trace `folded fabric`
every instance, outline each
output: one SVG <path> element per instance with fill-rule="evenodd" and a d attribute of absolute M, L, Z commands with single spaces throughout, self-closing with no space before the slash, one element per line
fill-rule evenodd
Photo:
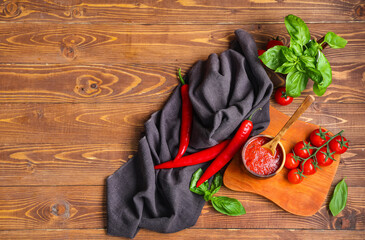
<path fill-rule="evenodd" d="M 107 178 L 107 234 L 133 238 L 141 227 L 158 232 L 172 233 L 193 226 L 196 222 L 205 203 L 204 198 L 189 191 L 189 185 L 192 174 L 200 167 L 207 167 L 209 162 L 193 166 L 171 169 L 154 170 L 154 165 L 173 159 L 178 151 L 181 116 L 181 105 L 180 86 L 178 86 L 164 106 L 160 111 L 154 113 L 145 124 L 145 136 L 140 139 L 137 154 L 113 174 Z M 232 137 L 242 121 L 256 109 L 262 106 L 263 110 L 256 113 L 252 120 L 254 125 L 251 135 L 255 135 L 265 130 L 269 123 L 269 100 L 272 92 L 273 86 L 258 58 L 256 45 L 251 35 L 243 30 L 235 30 L 236 38 L 229 49 L 219 55 L 211 54 L 207 60 L 195 63 L 188 73 L 186 79 L 190 85 L 189 94 L 194 111 L 191 140 L 186 154 L 190 154 L 214 145 L 224 140 Z"/>

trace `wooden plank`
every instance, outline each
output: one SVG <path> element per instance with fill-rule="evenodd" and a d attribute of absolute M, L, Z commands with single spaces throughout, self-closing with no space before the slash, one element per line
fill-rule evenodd
<path fill-rule="evenodd" d="M 6 145 L 0 146 L 0 186 L 23 186 L 27 185 L 32 186 L 41 185 L 45 186 L 64 185 L 105 185 L 105 179 L 121 166 L 132 156 L 136 154 L 137 148 L 137 142 L 128 143 L 122 144 L 61 144 L 42 144 Z M 357 186 L 365 187 L 365 176 L 361 173 L 365 172 L 365 167 L 363 163 L 365 159 L 364 145 L 351 145 L 350 149 L 341 156 L 341 161 L 335 178 L 332 184 L 335 184 L 342 179 L 346 177 L 347 184 L 352 187 Z M 326 171 L 326 167 L 325 169 L 317 171 Z"/>
<path fill-rule="evenodd" d="M 134 103 L 118 104 L 28 104 L 2 104 L 0 111 L 0 131 L 2 135 L 0 139 L 1 143 L 85 143 L 128 143 L 138 141 L 140 135 L 144 128 L 144 123 L 150 116 L 154 112 L 161 108 L 161 103 L 138 104 Z"/>
<path fill-rule="evenodd" d="M 105 186 L 65 186 L 63 187 L 0 187 L 0 230 L 33 229 L 85 229 L 104 228 L 106 223 L 105 192 Z M 233 217 L 217 213 L 210 204 L 205 205 L 196 225 L 192 227 L 196 229 L 209 228 L 231 229 L 233 228 L 260 229 L 321 229 L 328 230 L 332 229 L 351 230 L 365 230 L 364 204 L 365 198 L 365 187 L 350 187 L 346 208 L 336 217 L 331 216 L 327 208 L 328 200 L 318 213 L 310 217 L 300 217 L 286 212 L 268 200 L 254 194 L 233 192 L 223 187 L 217 194 L 237 198 L 246 207 L 247 215 Z"/>
<path fill-rule="evenodd" d="M 305 240 L 305 239 L 338 240 L 346 240 L 350 239 L 355 240 L 363 240 L 364 238 L 365 232 L 361 230 L 354 231 L 348 230 L 305 230 L 283 229 L 228 229 L 187 229 L 174 233 L 159 233 L 143 229 L 141 229 L 134 239 L 137 240 L 154 239 L 167 240 L 172 239 L 179 240 L 192 239 L 190 240 L 211 239 L 224 239 L 239 240 L 244 238 L 248 240 L 267 239 L 301 239 Z M 128 239 L 106 235 L 105 229 L 51 229 L 49 230 L 26 230 L 0 231 L 0 240 L 19 239 L 26 239 L 30 240 L 49 239 L 57 240 L 72 239 L 79 240 L 81 235 L 85 239 Z"/>
<path fill-rule="evenodd" d="M 319 2 L 315 2 L 307 0 L 301 1 L 222 1 L 217 0 L 205 1 L 192 1 L 188 0 L 170 1 L 152 1 L 144 0 L 136 2 L 130 0 L 121 2 L 117 0 L 105 1 L 90 0 L 65 2 L 61 1 L 22 0 L 24 1 L 8 1 L 1 4 L 0 9 L 2 13 L 0 16 L 0 21 L 43 22 L 69 22 L 96 23 L 100 22 L 117 23 L 122 22 L 126 24 L 136 23 L 149 24 L 241 24 L 256 22 L 279 22 L 289 13 L 299 15 L 305 20 L 313 22 L 346 21 L 363 21 L 364 17 L 363 13 L 364 5 L 362 1 L 353 1 L 327 0 Z"/>
<path fill-rule="evenodd" d="M 68 144 L 87 143 L 129 143 L 138 141 L 141 133 L 144 129 L 144 122 L 150 117 L 152 113 L 162 108 L 163 103 L 121 103 L 89 104 L 85 103 L 81 104 L 26 104 L 1 104 L 0 113 L 0 131 L 1 133 L 0 144 L 36 143 L 35 144 L 45 143 L 49 144 L 54 143 Z M 362 131 L 364 126 L 363 115 L 365 111 L 365 104 L 323 104 L 319 103 L 313 105 L 302 115 L 301 120 L 319 125 L 335 133 L 343 129 L 345 131 L 344 135 L 353 143 L 357 143 L 362 142 L 363 136 Z M 288 115 L 292 114 L 299 104 L 293 104 L 277 109 Z"/>
<path fill-rule="evenodd" d="M 59 63 L 90 64 L 101 63 L 108 64 L 155 63 L 159 64 L 180 62 L 187 63 L 193 63 L 199 60 L 204 60 L 212 53 L 219 53 L 227 49 L 230 41 L 234 39 L 234 30 L 241 28 L 247 30 L 252 34 L 259 47 L 263 48 L 270 39 L 280 35 L 287 46 L 290 42 L 284 23 L 277 24 L 255 25 L 131 25 L 109 24 L 77 24 L 15 23 L 0 23 L 0 63 Z M 364 63 L 364 58 L 358 57 L 365 54 L 365 36 L 364 23 L 352 23 L 350 29 L 347 23 L 338 23 L 334 24 L 308 24 L 312 37 L 318 39 L 326 34 L 329 29 L 350 41 L 344 49 L 326 49 L 326 55 L 330 63 L 334 62 L 339 63 Z"/>
<path fill-rule="evenodd" d="M 85 65 L 51 64 L 46 65 L 38 64 L 18 64 L 12 65 L 0 64 L 0 103 L 20 103 L 24 102 L 45 103 L 87 103 L 148 102 L 164 102 L 178 83 L 176 79 L 176 68 L 181 67 L 186 72 L 193 64 L 177 64 L 145 64 L 97 65 Z M 361 63 L 336 63 L 332 64 L 333 82 L 322 97 L 317 97 L 316 102 L 335 103 L 365 103 L 365 88 L 362 82 L 365 65 Z M 312 86 L 311 81 L 304 93 L 312 93 Z M 302 102 L 305 97 L 297 97 L 294 102 Z"/>
<path fill-rule="evenodd" d="M 125 103 L 128 102 L 164 102 L 178 83 L 176 75 L 176 68 L 181 67 L 187 68 L 187 64 L 169 64 L 159 65 L 155 64 L 133 65 L 80 65 L 76 66 L 67 64 L 63 65 L 54 64 L 42 65 L 14 65 L 0 64 L 0 103 L 19 102 L 60 103 L 64 102 L 75 103 L 86 102 L 84 103 L 115 102 Z"/>

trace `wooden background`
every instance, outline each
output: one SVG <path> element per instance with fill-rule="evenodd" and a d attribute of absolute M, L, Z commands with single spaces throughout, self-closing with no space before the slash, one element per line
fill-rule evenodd
<path fill-rule="evenodd" d="M 219 214 L 209 205 L 205 206 L 195 226 L 174 234 L 161 234 L 145 230 L 138 232 L 137 239 L 365 239 L 365 146 L 364 142 L 365 119 L 365 57 L 365 0 L 324 0 L 320 1 L 298 0 L 253 0 L 231 1 L 213 0 L 142 1 L 96 0 L 11 0 L 0 2 L 0 239 L 102 239 L 115 238 L 106 235 L 105 179 L 136 153 L 138 140 L 143 132 L 143 124 L 155 110 L 160 109 L 177 84 L 175 68 L 182 67 L 185 73 L 197 60 L 205 60 L 210 53 L 220 53 L 227 48 L 235 29 L 242 28 L 252 33 L 260 49 L 269 39 L 279 35 L 287 45 L 289 40 L 283 21 L 287 14 L 296 14 L 307 23 L 313 37 L 319 38 L 331 30 L 349 41 L 345 49 L 326 49 L 325 53 L 333 69 L 333 82 L 324 96 L 318 98 L 300 119 L 325 127 L 333 132 L 344 130 L 344 134 L 350 141 L 351 148 L 344 154 L 330 191 L 332 195 L 334 185 L 345 177 L 349 188 L 348 206 L 337 217 L 333 217 L 328 210 L 328 198 L 318 213 L 310 217 L 299 217 L 284 211 L 263 197 L 248 193 L 239 193 L 223 188 L 219 194 L 238 198 L 247 209 L 247 214 L 239 217 L 230 217 Z M 307 94 L 312 93 L 309 85 L 307 90 L 289 106 L 281 107 L 272 101 L 272 105 L 290 116 Z"/>

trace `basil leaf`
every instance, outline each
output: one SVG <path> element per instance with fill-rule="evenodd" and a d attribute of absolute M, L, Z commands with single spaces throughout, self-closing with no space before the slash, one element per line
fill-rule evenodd
<path fill-rule="evenodd" d="M 332 32 L 329 32 L 325 35 L 324 42 L 327 42 L 331 48 L 344 48 L 346 46 L 347 42 L 347 40 L 346 40 Z"/>
<path fill-rule="evenodd" d="M 192 176 L 192 178 L 190 184 L 190 191 L 200 195 L 205 195 L 205 192 L 207 192 L 209 187 L 209 185 L 208 181 L 206 181 L 203 183 L 197 188 L 196 185 L 198 181 L 202 175 L 203 173 L 203 171 L 200 167 L 197 171 L 196 170 Z"/>
<path fill-rule="evenodd" d="M 300 61 L 306 66 L 304 67 L 311 68 L 315 68 L 315 58 L 311 56 L 307 56 L 303 55 L 304 56 L 300 56 Z"/>
<path fill-rule="evenodd" d="M 310 33 L 308 28 L 304 21 L 298 17 L 294 15 L 289 15 L 285 17 L 285 25 L 289 34 L 291 38 L 290 42 L 294 42 L 297 43 L 302 46 L 303 46 L 308 42 L 310 41 Z"/>
<path fill-rule="evenodd" d="M 287 47 L 279 45 L 269 49 L 260 56 L 259 57 L 264 64 L 269 68 L 273 70 L 275 70 L 280 66 L 286 62 L 287 62 L 287 60 L 284 55 L 282 51 L 282 48 L 287 48 Z"/>
<path fill-rule="evenodd" d="M 207 201 L 211 200 L 212 196 L 219 191 L 219 190 L 223 183 L 223 179 L 221 174 L 218 172 L 215 176 L 210 187 L 210 190 L 205 192 L 204 197 L 205 201 Z"/>
<path fill-rule="evenodd" d="M 345 179 L 341 180 L 336 186 L 331 200 L 329 206 L 329 208 L 333 216 L 335 216 L 338 214 L 345 208 L 347 200 L 348 190 L 347 184 L 345 183 Z"/>
<path fill-rule="evenodd" d="M 240 202 L 236 199 L 231 198 L 222 196 L 216 196 L 218 197 L 213 197 L 211 200 L 213 206 L 217 211 L 230 216 L 237 216 L 245 214 L 246 212 L 244 208 Z"/>
<path fill-rule="evenodd" d="M 297 97 L 301 95 L 301 93 L 306 87 L 308 80 L 308 78 L 306 74 L 302 72 L 298 71 L 291 71 L 293 72 L 289 72 L 286 78 L 286 94 L 292 97 Z"/>
<path fill-rule="evenodd" d="M 326 92 L 327 88 L 323 88 L 321 87 L 315 82 L 313 85 L 313 91 L 316 95 L 321 96 Z"/>
<path fill-rule="evenodd" d="M 295 63 L 293 62 L 287 62 L 285 63 L 276 69 L 275 72 L 278 72 L 283 74 L 287 74 L 295 69 Z"/>
<path fill-rule="evenodd" d="M 284 56 L 287 60 L 287 61 L 292 62 L 296 61 L 297 60 L 297 56 L 294 53 L 292 49 L 285 47 L 286 48 L 281 48 L 282 52 Z"/>
<path fill-rule="evenodd" d="M 304 55 L 309 56 L 315 57 L 318 53 L 318 50 L 322 48 L 321 47 L 316 41 L 312 39 L 313 40 L 311 40 L 305 45 L 306 49 L 305 51 L 304 49 Z"/>
<path fill-rule="evenodd" d="M 306 73 L 305 65 L 300 61 L 295 65 L 297 70 L 298 71 L 304 73 Z"/>
<path fill-rule="evenodd" d="M 296 56 L 300 56 L 303 55 L 303 48 L 300 44 L 293 42 L 290 43 L 290 48 Z"/>
<path fill-rule="evenodd" d="M 223 183 L 223 179 L 221 174 L 218 172 L 215 176 L 212 182 L 210 189 L 211 195 L 212 195 L 218 192 Z"/>
<path fill-rule="evenodd" d="M 332 83 L 332 70 L 330 65 L 328 61 L 322 52 L 319 52 L 319 54 L 317 60 L 317 65 L 316 69 L 317 69 L 321 72 L 323 79 L 319 84 L 319 86 L 321 89 L 326 88 Z"/>
<path fill-rule="evenodd" d="M 308 67 L 306 72 L 307 72 L 309 78 L 313 80 L 315 82 L 320 84 L 321 83 L 323 79 L 322 75 L 320 71 L 314 68 L 310 67 Z"/>

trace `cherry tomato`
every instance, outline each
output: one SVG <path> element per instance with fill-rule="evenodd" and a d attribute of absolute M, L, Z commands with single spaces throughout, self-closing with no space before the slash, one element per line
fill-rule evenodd
<path fill-rule="evenodd" d="M 304 164 L 300 163 L 300 168 L 303 172 L 304 175 L 314 175 L 312 174 L 316 173 L 316 169 L 313 163 L 313 158 L 312 160 L 311 158 L 307 160 Z"/>
<path fill-rule="evenodd" d="M 281 87 L 277 89 L 275 93 L 275 99 L 278 104 L 285 106 L 285 105 L 289 105 L 293 101 L 293 97 L 291 97 L 286 95 L 286 91 L 285 87 Z"/>
<path fill-rule="evenodd" d="M 263 50 L 259 49 L 261 50 L 258 50 L 258 56 L 260 56 L 265 52 L 267 51 Z"/>
<path fill-rule="evenodd" d="M 323 147 L 316 153 L 316 158 L 319 166 L 328 166 L 332 164 L 333 162 L 333 161 L 330 157 L 331 155 L 331 158 L 334 152 L 327 153 L 327 146 Z"/>
<path fill-rule="evenodd" d="M 275 46 L 279 45 L 284 46 L 283 42 L 279 40 L 278 39 L 278 38 L 274 40 L 270 40 L 267 45 L 266 48 L 267 50 Z"/>
<path fill-rule="evenodd" d="M 293 184 L 298 184 L 302 182 L 303 180 L 303 178 L 299 173 L 300 170 L 296 168 L 291 170 L 290 170 L 287 176 L 289 182 Z"/>
<path fill-rule="evenodd" d="M 320 128 L 315 130 L 310 134 L 310 143 L 314 146 L 319 147 L 326 143 L 330 138 L 330 137 L 327 132 L 328 131 L 324 131 Z"/>
<path fill-rule="evenodd" d="M 340 135 L 330 141 L 329 146 L 331 150 L 332 151 L 338 154 L 341 154 L 347 151 L 348 147 L 348 142 L 346 138 Z"/>
<path fill-rule="evenodd" d="M 304 149 L 304 147 L 310 147 L 310 144 L 306 141 L 304 140 L 299 142 L 295 145 L 293 150 L 294 150 L 295 155 L 299 156 L 301 158 L 305 159 L 309 157 L 309 156 L 313 154 L 313 149 L 309 149 L 309 153 L 307 149 Z"/>
<path fill-rule="evenodd" d="M 298 167 L 299 165 L 300 160 L 295 158 L 299 158 L 292 153 L 288 153 L 286 156 L 286 160 L 284 166 L 288 169 L 293 169 Z"/>

